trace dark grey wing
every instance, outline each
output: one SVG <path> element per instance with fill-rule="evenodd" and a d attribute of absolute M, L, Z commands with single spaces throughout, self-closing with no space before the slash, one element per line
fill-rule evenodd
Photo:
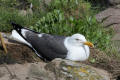
<path fill-rule="evenodd" d="M 37 52 L 39 54 L 44 58 L 47 60 L 51 60 L 55 58 L 65 58 L 67 54 L 67 50 L 64 45 L 64 41 L 65 37 L 61 36 L 54 36 L 47 34 L 43 34 L 42 37 L 39 37 L 38 34 L 35 33 L 30 31 L 27 31 L 26 34 L 26 39 L 32 46 Z"/>

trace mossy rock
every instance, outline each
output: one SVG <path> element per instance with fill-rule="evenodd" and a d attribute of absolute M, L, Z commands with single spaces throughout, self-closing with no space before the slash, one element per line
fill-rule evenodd
<path fill-rule="evenodd" d="M 109 77 L 110 78 L 104 76 L 99 73 L 99 70 L 96 69 L 91 66 L 87 65 L 77 62 L 70 61 L 68 60 L 56 59 L 46 65 L 45 68 L 50 71 L 54 72 L 54 73 L 56 76 L 58 80 L 108 80 L 111 78 Z"/>

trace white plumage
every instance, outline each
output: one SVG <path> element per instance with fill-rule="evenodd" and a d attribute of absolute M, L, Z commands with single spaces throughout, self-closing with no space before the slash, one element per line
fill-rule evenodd
<path fill-rule="evenodd" d="M 89 48 L 86 44 L 85 46 L 84 44 L 86 41 L 85 37 L 83 35 L 79 34 L 74 34 L 73 36 L 69 37 L 66 38 L 64 43 L 68 51 L 68 53 L 66 59 L 69 59 L 75 61 L 83 61 L 87 59 L 88 59 L 90 52 L 89 53 Z"/>

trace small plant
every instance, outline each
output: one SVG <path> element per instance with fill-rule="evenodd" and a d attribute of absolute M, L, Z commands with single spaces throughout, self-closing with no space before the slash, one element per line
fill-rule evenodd
<path fill-rule="evenodd" d="M 37 20 L 38 21 L 40 17 L 38 14 L 40 14 L 36 12 L 33 14 L 32 15 L 28 14 L 24 16 L 19 14 L 20 12 L 20 10 L 16 7 L 20 5 L 20 2 L 16 0 L 1 0 L 0 3 L 0 11 L 1 9 L 0 16 L 0 31 L 4 32 L 8 32 L 11 31 L 12 26 L 10 24 L 11 21 L 13 21 L 17 23 L 28 27 L 35 24 Z"/>
<path fill-rule="evenodd" d="M 62 11 L 58 10 L 54 10 L 54 11 L 49 13 L 38 21 L 33 28 L 33 26 L 30 27 L 33 29 L 39 32 L 43 32 L 51 34 L 56 34 L 63 35 L 67 34 L 66 35 L 71 33 L 68 33 L 72 31 L 68 31 L 71 29 L 67 26 L 69 26 L 67 23 L 67 21 L 64 16 L 64 13 Z"/>

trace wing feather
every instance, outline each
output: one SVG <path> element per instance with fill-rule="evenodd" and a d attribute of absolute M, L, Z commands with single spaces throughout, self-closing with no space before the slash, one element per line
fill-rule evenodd
<path fill-rule="evenodd" d="M 32 46 L 40 55 L 48 60 L 51 60 L 55 58 L 65 58 L 67 54 L 67 50 L 64 45 L 64 41 L 65 37 L 61 36 L 54 36 L 47 34 L 43 34 L 42 37 L 39 37 L 38 34 L 37 34 L 33 32 L 29 31 L 27 32 L 26 33 L 26 39 Z"/>

